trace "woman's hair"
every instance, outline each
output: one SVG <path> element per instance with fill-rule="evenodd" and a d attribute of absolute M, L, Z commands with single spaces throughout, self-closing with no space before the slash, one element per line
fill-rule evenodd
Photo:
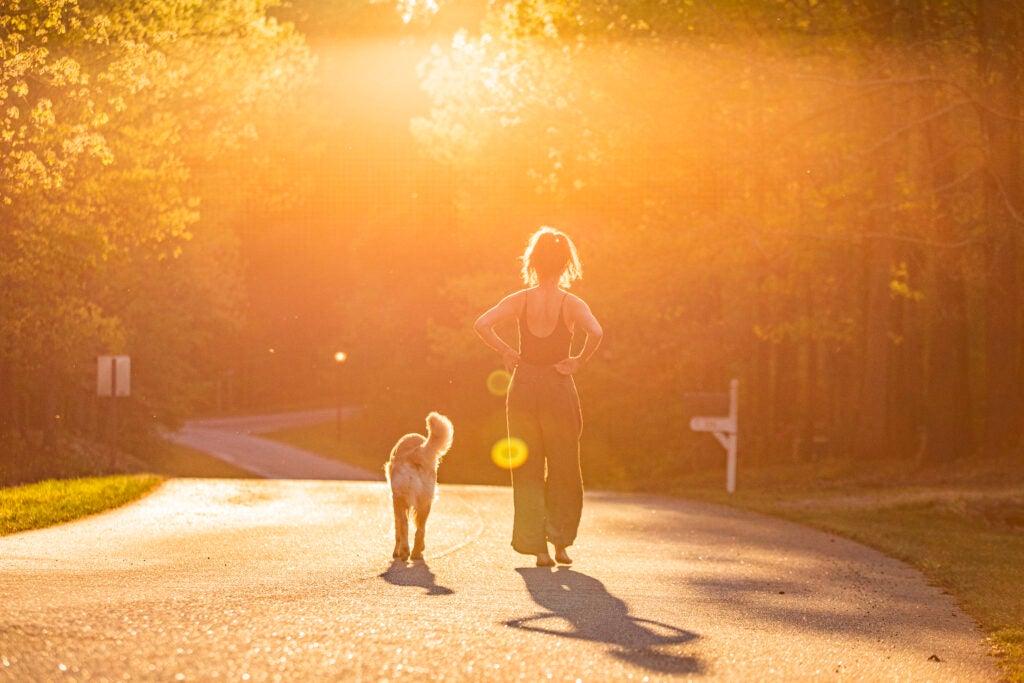
<path fill-rule="evenodd" d="M 542 227 L 533 234 L 529 240 L 526 249 L 520 259 L 522 263 L 522 279 L 527 286 L 535 286 L 542 277 L 558 277 L 560 287 L 569 288 L 574 281 L 582 279 L 582 268 L 575 245 L 567 235 L 550 227 Z"/>

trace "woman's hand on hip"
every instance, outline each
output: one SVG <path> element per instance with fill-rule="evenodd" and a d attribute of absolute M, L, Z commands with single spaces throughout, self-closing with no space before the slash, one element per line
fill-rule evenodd
<path fill-rule="evenodd" d="M 519 353 L 513 350 L 509 350 L 504 353 L 502 357 L 504 366 L 507 372 L 512 373 L 518 365 L 520 356 Z"/>
<path fill-rule="evenodd" d="M 564 375 L 572 375 L 581 367 L 582 361 L 577 357 L 569 357 L 555 364 L 554 367 L 556 371 Z"/>

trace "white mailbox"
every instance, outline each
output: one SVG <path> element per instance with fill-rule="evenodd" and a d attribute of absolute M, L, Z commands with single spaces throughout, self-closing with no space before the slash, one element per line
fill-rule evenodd
<path fill-rule="evenodd" d="M 738 432 L 737 420 L 738 406 L 738 380 L 734 379 L 730 382 L 729 405 L 729 415 L 720 417 L 709 417 L 703 416 L 693 417 L 690 422 L 690 428 L 694 431 L 702 431 L 711 432 L 716 439 L 726 449 L 727 461 L 726 490 L 731 493 L 735 491 Z"/>

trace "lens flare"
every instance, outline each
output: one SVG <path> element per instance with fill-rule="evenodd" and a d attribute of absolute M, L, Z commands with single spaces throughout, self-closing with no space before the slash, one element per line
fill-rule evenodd
<path fill-rule="evenodd" d="M 501 439 L 492 447 L 491 454 L 492 461 L 498 466 L 504 469 L 514 469 L 522 465 L 526 460 L 528 456 L 528 447 L 524 441 L 515 437 L 507 439 Z"/>
<path fill-rule="evenodd" d="M 493 395 L 498 396 L 506 396 L 511 379 L 511 375 L 504 369 L 497 369 L 489 374 L 486 382 L 488 391 Z"/>

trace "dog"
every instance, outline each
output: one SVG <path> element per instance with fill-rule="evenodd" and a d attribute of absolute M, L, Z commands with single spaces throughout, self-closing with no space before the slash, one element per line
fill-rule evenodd
<path fill-rule="evenodd" d="M 427 436 L 414 433 L 407 434 L 400 438 L 393 448 L 385 468 L 386 475 L 390 488 L 395 520 L 395 547 L 392 558 L 404 561 L 422 559 L 425 545 L 425 530 L 428 517 L 436 495 L 437 468 L 442 458 L 450 449 L 454 434 L 452 422 L 446 417 L 437 412 L 430 412 L 426 419 Z M 416 529 L 411 554 L 408 537 L 408 527 L 410 514 L 413 518 Z"/>

